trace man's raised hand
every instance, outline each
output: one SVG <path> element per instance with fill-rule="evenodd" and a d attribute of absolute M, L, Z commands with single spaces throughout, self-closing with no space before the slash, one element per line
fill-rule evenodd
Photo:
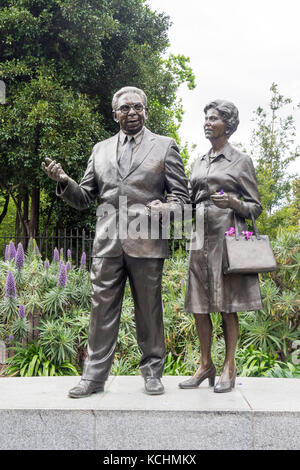
<path fill-rule="evenodd" d="M 57 182 L 63 183 L 67 183 L 68 179 L 67 175 L 62 168 L 60 163 L 56 163 L 56 161 L 46 157 L 44 163 L 43 161 L 41 165 L 44 172 L 53 180 Z"/>

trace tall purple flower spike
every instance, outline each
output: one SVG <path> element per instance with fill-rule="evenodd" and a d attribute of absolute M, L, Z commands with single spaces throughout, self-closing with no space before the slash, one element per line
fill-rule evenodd
<path fill-rule="evenodd" d="M 80 267 L 81 269 L 85 269 L 86 265 L 86 254 L 83 250 L 81 257 Z"/>
<path fill-rule="evenodd" d="M 71 252 L 71 251 L 69 248 L 67 251 L 67 258 L 70 259 L 71 259 L 71 255 L 72 257 Z"/>
<path fill-rule="evenodd" d="M 13 241 L 10 241 L 8 251 L 8 258 L 9 260 L 13 260 L 15 257 L 16 253 L 16 249 L 14 244 Z"/>
<path fill-rule="evenodd" d="M 44 263 L 44 269 L 48 270 L 47 269 L 49 268 L 50 264 L 48 259 L 46 259 Z"/>
<path fill-rule="evenodd" d="M 21 318 L 25 318 L 26 313 L 25 310 L 25 306 L 23 305 L 19 305 L 19 308 L 18 313 Z"/>
<path fill-rule="evenodd" d="M 53 252 L 53 261 L 57 261 L 58 263 L 59 259 L 59 252 L 57 248 L 55 248 Z"/>
<path fill-rule="evenodd" d="M 60 265 L 59 275 L 58 279 L 57 286 L 61 287 L 65 287 L 67 282 L 67 275 L 66 266 L 63 264 Z"/>
<path fill-rule="evenodd" d="M 69 271 L 71 270 L 71 263 L 68 261 L 67 260 L 66 266 L 66 270 Z"/>
<path fill-rule="evenodd" d="M 21 271 L 24 267 L 25 258 L 24 251 L 22 243 L 19 243 L 17 249 L 15 257 L 15 266 L 18 271 Z"/>
<path fill-rule="evenodd" d="M 12 299 L 16 297 L 16 288 L 15 279 L 13 273 L 10 271 L 9 270 L 7 277 L 5 287 L 5 296 Z"/>
<path fill-rule="evenodd" d="M 41 257 L 42 256 L 39 249 L 37 243 L 35 246 L 35 252 L 37 256 Z"/>

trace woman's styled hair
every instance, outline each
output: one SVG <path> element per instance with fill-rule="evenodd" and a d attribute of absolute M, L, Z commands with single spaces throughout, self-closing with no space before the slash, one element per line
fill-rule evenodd
<path fill-rule="evenodd" d="M 229 138 L 236 130 L 238 126 L 239 122 L 239 113 L 237 108 L 232 102 L 224 100 L 217 99 L 207 104 L 204 109 L 204 113 L 206 114 L 208 110 L 212 108 L 217 110 L 221 116 L 223 121 L 226 125 L 226 134 Z"/>

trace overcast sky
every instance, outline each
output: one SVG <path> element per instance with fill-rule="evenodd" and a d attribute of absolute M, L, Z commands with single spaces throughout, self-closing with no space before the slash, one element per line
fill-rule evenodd
<path fill-rule="evenodd" d="M 181 87 L 178 94 L 182 99 L 185 114 L 180 134 L 183 141 L 197 144 L 196 153 L 203 153 L 209 148 L 209 142 L 203 137 L 203 108 L 208 101 L 217 98 L 228 99 L 236 104 L 240 113 L 240 126 L 231 139 L 232 142 L 242 142 L 247 148 L 251 135 L 253 111 L 259 106 L 266 107 L 270 96 L 269 90 L 272 83 L 277 83 L 281 94 L 292 99 L 295 107 L 300 101 L 300 0 L 253 0 L 249 1 L 239 0 L 215 0 L 211 1 L 199 0 L 148 0 L 149 6 L 154 10 L 168 14 L 173 23 L 169 31 L 170 47 L 168 53 L 183 54 L 190 57 L 190 64 L 196 77 L 197 88 L 191 91 L 185 86 Z M 300 144 L 300 109 L 287 109 L 287 112 L 293 112 L 297 127 L 297 144 Z M 296 168 L 300 167 L 299 158 Z"/>

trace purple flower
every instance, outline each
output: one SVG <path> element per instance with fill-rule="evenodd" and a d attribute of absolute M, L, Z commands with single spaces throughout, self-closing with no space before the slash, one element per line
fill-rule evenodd
<path fill-rule="evenodd" d="M 66 264 L 66 270 L 69 271 L 71 270 L 71 263 L 68 261 Z"/>
<path fill-rule="evenodd" d="M 48 270 L 47 269 L 49 268 L 50 264 L 48 259 L 46 259 L 44 263 L 44 269 Z"/>
<path fill-rule="evenodd" d="M 184 282 L 182 278 L 180 281 L 180 286 L 182 287 L 183 286 L 183 282 Z"/>
<path fill-rule="evenodd" d="M 13 260 L 15 257 L 16 253 L 16 249 L 14 244 L 13 241 L 10 241 L 8 249 L 8 258 L 9 260 Z"/>
<path fill-rule="evenodd" d="M 221 195 L 223 195 L 225 193 L 223 189 L 221 189 L 219 193 Z"/>
<path fill-rule="evenodd" d="M 9 256 L 8 251 L 9 249 L 9 245 L 6 245 L 4 258 L 6 262 L 7 260 L 8 262 Z"/>
<path fill-rule="evenodd" d="M 70 259 L 71 259 L 71 255 L 72 257 L 71 252 L 71 251 L 69 248 L 67 251 L 67 258 Z"/>
<path fill-rule="evenodd" d="M 19 243 L 17 249 L 15 257 L 15 266 L 18 271 L 19 271 L 24 268 L 24 264 L 25 260 L 24 251 L 22 243 Z"/>
<path fill-rule="evenodd" d="M 37 245 L 35 245 L 35 252 L 37 256 L 41 257 L 41 254 L 39 249 Z"/>
<path fill-rule="evenodd" d="M 14 337 L 14 335 L 10 334 L 8 338 L 9 343 L 10 342 L 13 341 Z"/>
<path fill-rule="evenodd" d="M 18 313 L 21 318 L 25 318 L 25 306 L 23 305 L 19 305 L 19 308 Z"/>
<path fill-rule="evenodd" d="M 5 296 L 11 298 L 15 298 L 16 296 L 16 288 L 15 279 L 13 273 L 10 271 L 9 270 L 7 277 L 5 287 Z"/>
<path fill-rule="evenodd" d="M 242 233 L 245 237 L 248 241 L 249 240 L 253 234 L 253 232 L 247 231 L 242 231 Z"/>
<path fill-rule="evenodd" d="M 81 256 L 80 269 L 85 269 L 86 265 L 86 253 L 83 251 Z"/>
<path fill-rule="evenodd" d="M 67 274 L 66 267 L 63 263 L 59 265 L 61 266 L 60 267 L 58 279 L 57 286 L 61 287 L 65 287 L 67 282 Z"/>
<path fill-rule="evenodd" d="M 59 261 L 59 252 L 57 248 L 55 248 L 53 252 L 53 261 L 59 262 L 57 261 Z"/>
<path fill-rule="evenodd" d="M 236 232 L 235 233 L 235 228 L 233 227 L 229 227 L 231 228 L 227 231 L 225 233 L 226 236 L 234 236 Z"/>

